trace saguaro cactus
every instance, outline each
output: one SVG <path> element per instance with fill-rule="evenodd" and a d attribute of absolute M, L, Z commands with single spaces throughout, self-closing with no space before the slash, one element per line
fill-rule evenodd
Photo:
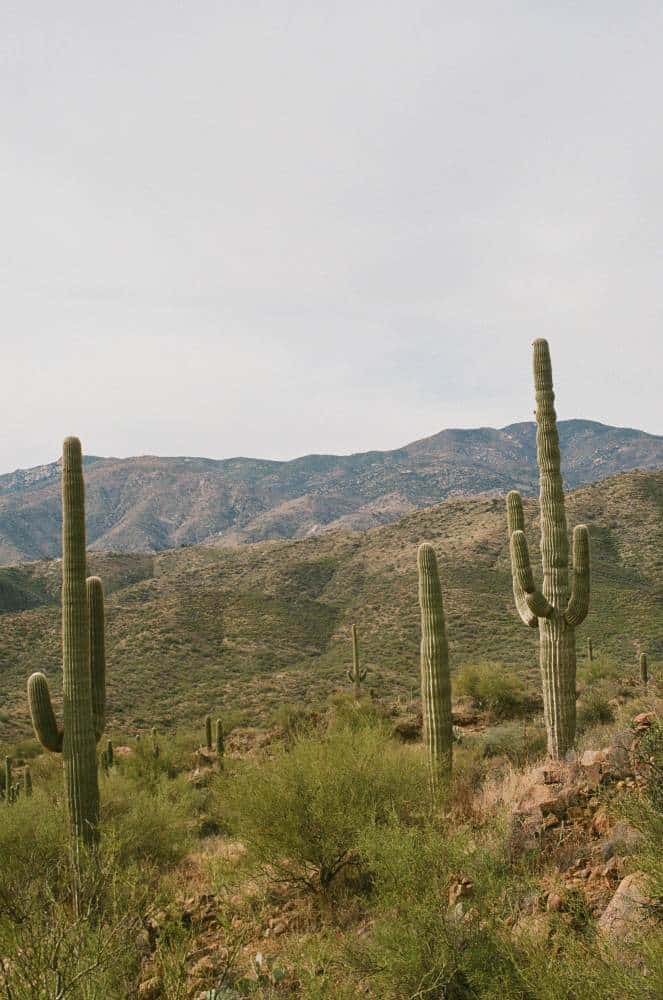
<path fill-rule="evenodd" d="M 31 770 L 27 764 L 24 769 L 23 775 L 23 779 L 24 789 L 26 797 L 31 797 L 33 789 Z"/>
<path fill-rule="evenodd" d="M 593 645 L 592 638 L 588 636 L 586 645 L 587 653 L 587 658 L 591 663 L 593 660 Z"/>
<path fill-rule="evenodd" d="M 355 698 L 361 697 L 361 685 L 367 675 L 367 669 L 360 669 L 359 656 L 358 637 L 356 624 L 352 624 L 351 631 L 352 639 L 353 665 L 352 669 L 347 672 L 348 677 L 354 686 L 354 694 Z"/>
<path fill-rule="evenodd" d="M 62 498 L 63 502 L 62 561 L 63 702 L 64 714 L 63 727 L 58 726 L 52 706 L 47 679 L 42 673 L 34 673 L 28 680 L 28 696 L 34 731 L 45 749 L 63 753 L 66 795 L 71 826 L 77 840 L 89 845 L 96 841 L 98 833 L 99 803 L 96 746 L 104 727 L 105 698 L 104 608 L 102 583 L 96 576 L 86 580 L 84 491 L 81 444 L 77 438 L 68 438 L 64 441 L 62 464 Z"/>
<path fill-rule="evenodd" d="M 224 755 L 225 744 L 224 746 L 224 732 L 221 718 L 217 718 L 216 723 L 216 730 L 215 734 L 216 740 L 216 752 L 218 758 L 222 758 Z"/>
<path fill-rule="evenodd" d="M 646 653 L 642 652 L 639 657 L 640 676 L 641 682 L 646 688 L 648 684 L 648 662 Z"/>
<path fill-rule="evenodd" d="M 522 501 L 518 492 L 514 491 L 507 496 L 507 513 L 514 595 L 517 609 L 522 619 L 529 626 L 540 630 L 540 663 L 549 755 L 554 758 L 561 758 L 573 745 L 576 725 L 575 692 L 576 662 L 575 628 L 583 622 L 588 612 L 590 591 L 589 541 L 586 525 L 577 525 L 573 534 L 573 583 L 569 594 L 568 541 L 551 365 L 547 340 L 539 339 L 534 342 L 534 377 L 536 398 L 537 442 L 537 458 L 540 475 L 541 552 L 543 571 L 543 587 L 539 591 L 534 582 L 525 534 Z"/>
<path fill-rule="evenodd" d="M 421 682 L 423 717 L 423 734 L 429 762 L 431 785 L 434 792 L 442 779 L 451 772 L 453 737 L 451 711 L 451 693 L 448 648 L 442 595 L 435 552 L 431 544 L 423 543 L 418 550 L 419 598 L 421 613 Z"/>
<path fill-rule="evenodd" d="M 13 800 L 12 797 L 12 761 L 9 756 L 5 756 L 4 763 L 4 777 L 5 785 L 4 783 L 5 805 L 11 805 Z"/>

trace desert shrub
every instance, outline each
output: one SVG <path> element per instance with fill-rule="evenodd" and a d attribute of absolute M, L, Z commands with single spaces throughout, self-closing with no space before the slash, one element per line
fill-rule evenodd
<path fill-rule="evenodd" d="M 609 700 L 608 693 L 602 685 L 601 687 L 589 687 L 583 695 L 577 708 L 577 729 L 580 734 L 593 726 L 605 724 L 614 721 L 614 712 Z"/>
<path fill-rule="evenodd" d="M 360 861 L 357 847 L 360 835 L 366 827 L 386 822 L 393 814 L 403 815 L 418 811 L 426 800 L 427 781 L 424 761 L 419 753 L 390 742 L 380 728 L 365 727 L 359 730 L 337 729 L 320 738 L 306 737 L 297 741 L 289 752 L 281 752 L 271 760 L 245 763 L 230 779 L 220 778 L 220 801 L 232 827 L 250 848 L 255 859 L 274 880 L 302 884 L 311 889 L 327 889 L 341 870 Z"/>
<path fill-rule="evenodd" d="M 348 946 L 350 960 L 370 982 L 376 995 L 387 998 L 418 997 L 447 997 L 459 1000 L 491 995 L 490 984 L 518 984 L 519 976 L 509 944 L 499 936 L 495 926 L 502 899 L 512 887 L 506 858 L 477 848 L 474 834 L 467 828 L 438 830 L 428 825 L 406 828 L 397 822 L 384 827 L 367 830 L 360 846 L 374 877 L 374 907 L 378 917 L 371 937 L 363 944 Z M 447 907 L 449 889 L 461 874 L 472 879 L 472 894 Z"/>
<path fill-rule="evenodd" d="M 623 676 L 633 672 L 626 669 L 616 660 L 610 656 L 601 655 L 592 660 L 579 660 L 577 672 L 578 680 L 582 686 L 589 686 L 607 681 L 615 681 Z"/>
<path fill-rule="evenodd" d="M 540 757 L 545 753 L 547 744 L 545 730 L 542 724 L 538 722 L 509 722 L 488 729 L 482 736 L 479 743 L 484 757 L 492 757 L 503 756 L 516 765 L 523 765 Z"/>
<path fill-rule="evenodd" d="M 454 679 L 454 692 L 459 695 L 469 697 L 477 709 L 489 711 L 497 718 L 510 718 L 531 710 L 533 706 L 533 700 L 523 688 L 523 681 L 512 674 L 505 665 L 500 663 L 484 662 L 479 664 L 467 665 L 459 670 Z"/>
<path fill-rule="evenodd" d="M 331 709 L 328 718 L 328 731 L 343 729 L 359 730 L 367 726 L 372 727 L 379 726 L 384 719 L 384 710 L 380 704 L 371 700 L 367 695 L 359 699 L 355 699 L 353 694 L 345 693 L 336 694 L 330 699 Z"/>
<path fill-rule="evenodd" d="M 316 717 L 309 707 L 301 703 L 282 703 L 274 710 L 271 716 L 271 723 L 283 730 L 287 739 L 291 741 L 315 728 Z"/>
<path fill-rule="evenodd" d="M 105 838 L 116 843 L 119 864 L 125 864 L 131 861 L 147 860 L 157 865 L 164 865 L 178 861 L 190 846 L 195 826 L 200 794 L 182 777 L 172 780 L 164 776 L 147 786 L 132 780 L 132 776 L 114 770 L 102 787 L 102 822 Z"/>

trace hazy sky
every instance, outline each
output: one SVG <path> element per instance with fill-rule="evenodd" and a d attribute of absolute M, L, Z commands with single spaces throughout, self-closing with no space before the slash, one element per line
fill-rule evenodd
<path fill-rule="evenodd" d="M 663 433 L 660 398 L 663 331 L 663 4 L 658 0 L 533 0 L 497 2 L 172 0 L 4 0 L 0 8 L 0 277 L 2 312 L 0 472 L 53 459 L 67 433 L 77 433 L 88 453 L 288 457 L 312 451 L 349 451 L 394 447 L 449 426 L 500 425 L 532 417 L 530 342 L 542 334 L 551 340 L 560 417 L 586 417 Z"/>

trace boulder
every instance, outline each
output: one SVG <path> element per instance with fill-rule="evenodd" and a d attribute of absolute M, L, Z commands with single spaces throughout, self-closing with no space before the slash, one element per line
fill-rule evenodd
<path fill-rule="evenodd" d="M 645 877 L 642 872 L 636 872 L 623 878 L 614 895 L 599 920 L 598 925 L 602 932 L 620 939 L 627 939 L 639 931 L 646 921 L 651 903 L 644 891 Z"/>

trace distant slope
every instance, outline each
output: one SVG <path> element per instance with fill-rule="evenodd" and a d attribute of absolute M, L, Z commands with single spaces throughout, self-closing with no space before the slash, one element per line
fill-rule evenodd
<path fill-rule="evenodd" d="M 518 423 L 502 429 L 448 430 L 393 451 L 341 456 L 312 455 L 286 462 L 238 458 L 220 461 L 197 458 L 88 458 L 86 464 L 88 539 L 92 550 L 157 552 L 180 545 L 210 542 L 232 545 L 278 538 L 299 538 L 331 528 L 365 529 L 389 522 L 414 509 L 424 508 L 453 495 L 474 495 L 487 492 L 503 493 L 516 486 L 528 495 L 538 492 L 534 423 Z M 0 564 L 57 556 L 60 550 L 59 465 L 55 463 L 0 476 Z M 590 421 L 573 420 L 559 422 L 565 484 L 568 489 L 634 468 L 663 469 L 663 438 L 635 430 L 614 428 Z"/>
<path fill-rule="evenodd" d="M 513 607 L 503 499 L 484 497 L 469 499 L 453 498 L 364 533 L 329 532 L 298 541 L 275 541 L 232 549 L 198 546 L 150 555 L 93 555 L 90 569 L 103 575 L 108 595 L 109 709 L 112 726 L 164 727 L 176 722 L 199 720 L 209 711 L 245 711 L 248 720 L 257 720 L 289 700 L 312 700 L 346 683 L 350 623 L 358 622 L 363 661 L 369 668 L 368 684 L 380 692 L 407 692 L 418 685 L 419 614 L 417 605 L 416 548 L 423 539 L 433 542 L 439 555 L 454 668 L 481 656 L 505 662 L 505 670 L 520 670 L 536 678 L 536 634 L 522 625 Z M 648 649 L 653 677 L 663 656 L 663 473 L 632 472 L 579 489 L 568 498 L 569 528 L 583 520 L 589 525 L 592 551 L 592 595 L 590 616 L 578 635 L 581 650 L 586 635 L 592 635 L 597 652 L 616 654 L 636 676 L 635 646 Z M 29 731 L 24 682 L 32 669 L 44 669 L 60 688 L 59 561 L 48 561 L 0 570 L 0 739 Z M 529 540 L 538 565 L 537 500 L 525 503 Z"/>

